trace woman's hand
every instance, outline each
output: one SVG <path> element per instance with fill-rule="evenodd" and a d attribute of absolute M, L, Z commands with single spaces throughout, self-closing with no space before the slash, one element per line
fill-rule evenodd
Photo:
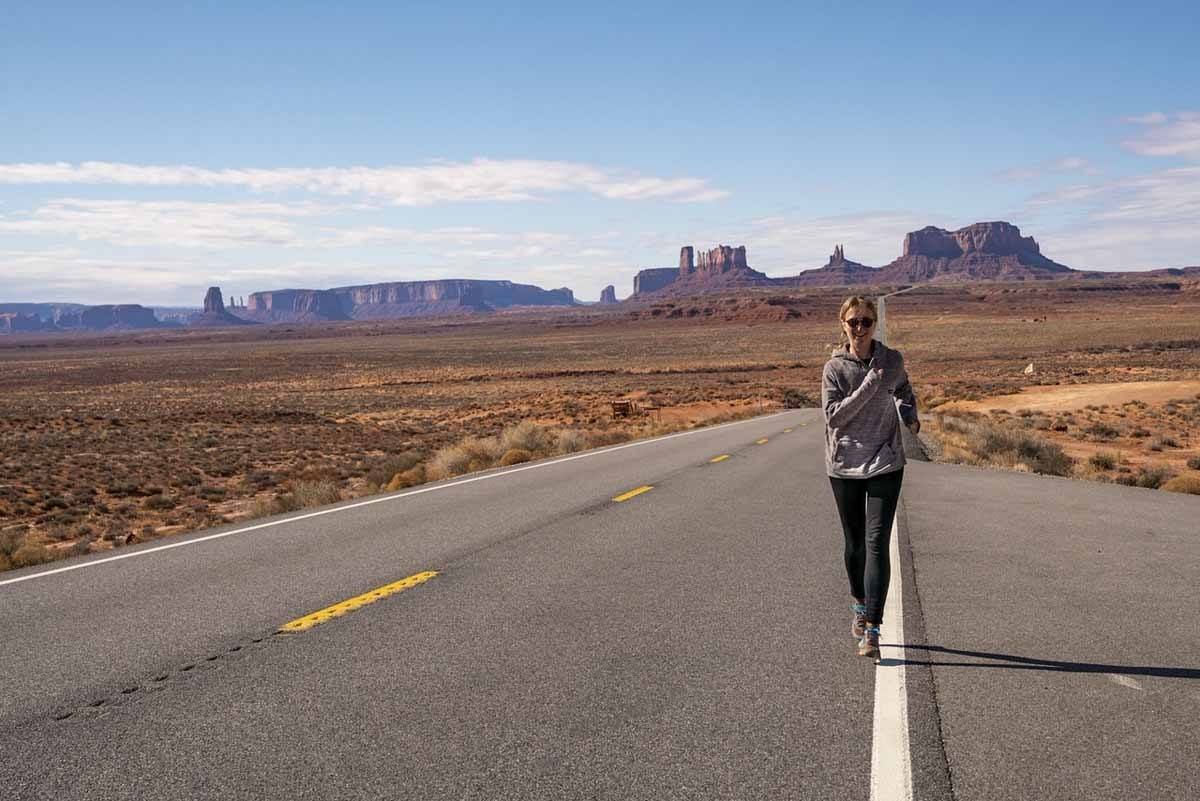
<path fill-rule="evenodd" d="M 921 421 L 917 420 L 908 426 L 913 435 L 918 435 L 920 428 L 920 422 Z"/>

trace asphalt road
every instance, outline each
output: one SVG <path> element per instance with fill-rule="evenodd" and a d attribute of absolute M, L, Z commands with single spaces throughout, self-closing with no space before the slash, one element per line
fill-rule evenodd
<path fill-rule="evenodd" d="M 213 539 L 210 532 L 121 551 L 140 555 L 105 563 L 100 556 L 0 576 L 0 795 L 5 799 L 346 798 L 867 799 L 871 780 L 875 666 L 853 655 L 836 512 L 822 464 L 822 426 L 818 410 L 799 410 L 566 459 L 491 472 L 324 513 Z M 915 798 L 1192 799 L 1200 699 L 1200 643 L 1191 594 L 1200 560 L 1199 499 L 1160 492 L 912 462 L 907 471 L 900 519 L 909 729 Z M 301 633 L 274 634 L 287 621 L 429 569 L 438 576 Z M 619 502 L 612 499 L 644 485 L 653 488 Z"/>

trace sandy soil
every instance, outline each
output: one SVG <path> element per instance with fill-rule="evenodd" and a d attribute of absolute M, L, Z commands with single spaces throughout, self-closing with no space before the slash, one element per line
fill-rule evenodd
<path fill-rule="evenodd" d="M 1050 412 L 1079 410 L 1091 405 L 1112 405 L 1135 401 L 1156 405 L 1172 400 L 1188 399 L 1200 396 L 1200 380 L 1142 381 L 1064 386 L 1030 386 L 1015 394 L 1003 395 L 976 401 L 954 401 L 939 407 L 939 411 L 948 412 L 952 410 L 985 412 L 1000 409 L 1012 412 L 1021 409 Z"/>

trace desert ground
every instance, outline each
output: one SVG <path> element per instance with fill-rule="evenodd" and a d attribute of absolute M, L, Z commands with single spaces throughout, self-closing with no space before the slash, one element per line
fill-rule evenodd
<path fill-rule="evenodd" d="M 818 403 L 822 367 L 837 341 L 837 309 L 846 289 L 755 291 L 628 305 L 404 321 L 92 335 L 18 335 L 0 339 L 0 569 L 407 486 L 473 470 L 759 413 L 791 402 Z M 1093 283 L 1038 282 L 921 288 L 888 300 L 888 340 L 904 353 L 922 416 L 922 437 L 934 459 L 1200 493 L 1200 294 L 1167 282 Z M 612 401 L 634 399 L 652 410 L 629 418 L 614 418 Z"/>

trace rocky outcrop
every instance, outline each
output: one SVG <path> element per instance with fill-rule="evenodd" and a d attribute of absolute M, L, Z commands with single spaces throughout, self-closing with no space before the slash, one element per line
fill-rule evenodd
<path fill-rule="evenodd" d="M 768 285 L 772 282 L 766 275 L 750 268 L 747 263 L 746 247 L 720 246 L 697 254 L 692 246 L 685 246 L 681 249 L 678 268 L 650 268 L 639 271 L 634 280 L 634 296 L 657 292 L 669 294 L 700 294 L 704 292 L 740 286 Z"/>
<path fill-rule="evenodd" d="M 635 296 L 657 291 L 676 281 L 680 275 L 679 268 L 647 268 L 640 271 L 635 275 L 633 285 L 633 292 Z"/>
<path fill-rule="evenodd" d="M 188 321 L 189 327 L 203 327 L 208 328 L 256 324 L 255 321 L 240 318 L 227 310 L 224 304 L 220 287 L 210 287 L 206 293 L 202 312 L 191 317 Z"/>
<path fill-rule="evenodd" d="M 879 270 L 878 280 L 883 283 L 912 283 L 947 282 L 976 279 L 989 280 L 1022 280 L 1063 277 L 1077 272 L 1044 256 L 1034 238 L 1021 236 L 1019 228 L 1005 221 L 976 223 L 952 232 L 930 226 L 905 235 L 903 256 Z"/>
<path fill-rule="evenodd" d="M 572 290 L 565 288 L 546 290 L 539 287 L 506 281 L 488 281 L 469 279 L 382 283 L 334 288 L 325 290 L 291 289 L 251 293 L 244 309 L 238 308 L 239 316 L 262 322 L 306 322 L 348 320 L 372 320 L 476 312 L 490 312 L 496 309 L 523 306 L 576 306 Z"/>
<path fill-rule="evenodd" d="M 884 267 L 874 268 L 846 259 L 843 246 L 837 245 L 827 264 L 820 268 L 804 271 L 794 277 L 777 279 L 783 285 L 802 286 L 825 285 L 891 285 L 978 280 L 1022 280 L 1085 275 L 1043 256 L 1034 238 L 1021 236 L 1019 228 L 1006 222 L 981 222 L 952 232 L 931 226 L 906 234 L 903 244 L 903 255 Z"/>
<path fill-rule="evenodd" d="M 838 244 L 835 248 L 827 263 L 820 268 L 805 271 L 794 277 L 777 279 L 779 285 L 798 286 L 845 286 L 874 283 L 879 269 L 846 259 L 843 245 Z"/>
<path fill-rule="evenodd" d="M 221 291 L 218 287 L 210 287 L 207 291 L 204 300 L 203 309 L 203 313 L 210 314 L 214 314 L 225 313 L 225 308 Z"/>
<path fill-rule="evenodd" d="M 149 329 L 162 327 L 151 309 L 135 304 L 121 304 L 119 305 L 102 305 L 85 307 L 78 311 L 64 310 L 58 313 L 54 322 L 54 328 L 62 330 L 74 330 L 95 331 Z"/>
<path fill-rule="evenodd" d="M 46 323 L 36 314 L 27 314 L 12 312 L 0 313 L 0 333 L 16 333 L 40 331 L 53 327 L 52 324 Z"/>
<path fill-rule="evenodd" d="M 600 304 L 605 305 L 615 304 L 618 302 L 615 293 L 615 287 L 612 285 L 607 285 L 602 291 L 599 302 Z"/>

